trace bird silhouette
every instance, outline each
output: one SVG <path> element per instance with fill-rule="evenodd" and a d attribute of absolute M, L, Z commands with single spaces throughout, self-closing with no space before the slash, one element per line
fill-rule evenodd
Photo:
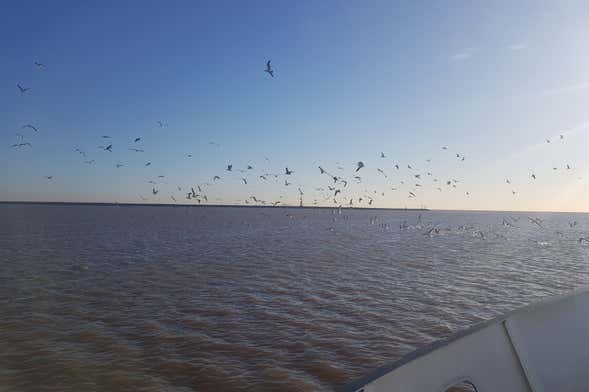
<path fill-rule="evenodd" d="M 271 60 L 268 60 L 266 64 L 266 69 L 263 71 L 267 73 L 272 77 L 274 77 L 274 72 L 271 65 Z"/>

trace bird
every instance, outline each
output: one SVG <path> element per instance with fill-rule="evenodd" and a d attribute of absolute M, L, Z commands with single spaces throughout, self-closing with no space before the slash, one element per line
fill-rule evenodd
<path fill-rule="evenodd" d="M 412 170 L 413 169 L 411 165 L 409 164 L 408 163 L 407 168 Z"/>
<path fill-rule="evenodd" d="M 146 167 L 151 165 L 151 162 L 148 162 L 146 163 L 145 164 Z"/>
<path fill-rule="evenodd" d="M 571 166 L 568 164 L 567 163 L 566 168 L 567 170 L 571 170 Z"/>
<path fill-rule="evenodd" d="M 564 139 L 564 135 L 562 134 L 558 135 L 560 136 L 560 140 L 563 140 Z"/>
<path fill-rule="evenodd" d="M 399 166 L 400 165 L 396 164 L 393 166 L 398 170 L 399 170 Z"/>
<path fill-rule="evenodd" d="M 413 192 L 409 191 L 409 197 L 416 197 L 416 196 Z"/>
<path fill-rule="evenodd" d="M 52 180 L 53 178 L 53 176 L 46 176 L 44 177 L 48 180 Z"/>
<path fill-rule="evenodd" d="M 14 148 L 19 148 L 27 146 L 32 148 L 32 144 L 29 142 L 24 142 L 22 143 L 13 144 L 12 147 Z"/>
<path fill-rule="evenodd" d="M 362 161 L 358 161 L 357 163 L 357 167 L 355 171 L 357 172 L 365 166 L 363 162 Z"/>
<path fill-rule="evenodd" d="M 530 222 L 535 224 L 541 228 L 544 229 L 544 226 L 542 224 L 542 220 L 540 218 L 536 218 L 528 217 L 528 218 Z"/>
<path fill-rule="evenodd" d="M 508 184 L 512 184 L 511 183 L 509 179 L 506 179 L 506 183 Z"/>
<path fill-rule="evenodd" d="M 299 187 L 298 189 L 299 193 L 301 196 L 304 195 L 304 194 L 301 188 Z"/>
<path fill-rule="evenodd" d="M 107 139 L 111 139 L 111 136 L 105 135 L 104 135 L 100 137 L 103 137 L 101 138 Z"/>
<path fill-rule="evenodd" d="M 152 191 L 153 195 L 156 195 L 159 191 L 154 188 L 152 188 Z"/>
<path fill-rule="evenodd" d="M 213 181 L 220 180 L 221 178 L 219 176 L 215 175 L 213 178 Z"/>
<path fill-rule="evenodd" d="M 247 165 L 247 170 L 252 170 L 253 168 L 253 166 L 249 165 Z"/>
<path fill-rule="evenodd" d="M 163 122 L 158 120 L 157 123 L 160 128 L 164 127 L 164 126 Z"/>
<path fill-rule="evenodd" d="M 535 180 L 536 180 L 536 176 L 537 175 L 533 174 L 530 176 Z"/>
<path fill-rule="evenodd" d="M 381 170 L 383 169 L 377 168 L 377 171 L 381 173 L 385 178 L 388 178 L 387 174 L 383 172 L 385 171 Z"/>
<path fill-rule="evenodd" d="M 244 183 L 245 184 L 247 185 L 247 181 L 246 178 L 241 178 L 241 179 Z"/>
<path fill-rule="evenodd" d="M 228 165 L 227 166 L 226 171 L 232 171 L 232 166 L 234 165 L 230 164 Z"/>
<path fill-rule="evenodd" d="M 546 139 L 546 143 L 549 143 L 547 144 L 551 143 L 550 139 Z"/>
<path fill-rule="evenodd" d="M 158 175 L 158 178 L 165 178 L 165 176 L 163 175 Z"/>
<path fill-rule="evenodd" d="M 35 61 L 34 63 L 37 67 L 38 69 L 42 69 L 46 66 L 45 65 L 39 62 Z"/>
<path fill-rule="evenodd" d="M 29 88 L 22 87 L 20 84 L 17 84 L 17 86 L 20 92 L 24 94 L 25 93 L 31 89 Z"/>
<path fill-rule="evenodd" d="M 440 147 L 444 150 L 448 150 L 448 148 L 449 147 L 445 146 Z"/>
<path fill-rule="evenodd" d="M 286 180 L 284 182 L 285 187 L 286 186 L 288 186 L 292 184 L 290 183 Z"/>
<path fill-rule="evenodd" d="M 173 201 L 176 202 L 177 202 L 177 201 L 173 195 L 170 196 Z"/>
<path fill-rule="evenodd" d="M 144 152 L 144 150 L 142 149 L 133 148 L 129 148 L 129 150 L 136 152 Z"/>
<path fill-rule="evenodd" d="M 382 158 L 386 158 L 386 156 L 383 151 L 382 153 L 381 151 L 380 156 Z"/>
<path fill-rule="evenodd" d="M 140 141 L 141 139 L 141 137 L 138 137 L 134 139 L 134 141 L 135 143 Z"/>
<path fill-rule="evenodd" d="M 124 166 L 124 164 L 119 164 L 121 163 L 117 164 L 116 163 L 116 168 L 119 168 Z"/>
<path fill-rule="evenodd" d="M 320 166 L 318 166 L 319 170 L 320 170 L 320 174 L 323 174 L 327 172 Z"/>
<path fill-rule="evenodd" d="M 86 164 L 92 164 L 96 161 L 94 160 L 88 160 L 83 162 Z"/>
<path fill-rule="evenodd" d="M 85 157 L 86 157 L 86 153 L 82 150 L 78 148 L 76 148 L 75 151 L 77 152 L 81 155 Z"/>
<path fill-rule="evenodd" d="M 285 173 L 286 175 L 290 175 L 294 173 L 294 171 L 288 169 L 290 168 L 286 167 L 285 169 Z"/>
<path fill-rule="evenodd" d="M 421 175 L 419 174 L 415 174 L 414 177 L 418 179 L 421 179 Z"/>
<path fill-rule="evenodd" d="M 26 124 L 21 127 L 21 129 L 29 128 L 33 130 L 38 133 L 38 129 L 34 126 L 30 124 Z"/>
<path fill-rule="evenodd" d="M 105 147 L 104 148 L 105 152 L 106 151 L 112 152 L 112 144 L 109 145 Z"/>
<path fill-rule="evenodd" d="M 271 60 L 268 60 L 266 64 L 266 69 L 263 71 L 266 72 L 272 77 L 274 77 L 274 72 L 271 65 Z"/>

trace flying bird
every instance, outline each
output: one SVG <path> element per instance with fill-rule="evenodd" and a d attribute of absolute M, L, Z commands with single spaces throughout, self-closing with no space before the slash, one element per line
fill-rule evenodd
<path fill-rule="evenodd" d="M 157 121 L 157 123 L 160 128 L 164 127 L 164 123 L 161 121 Z"/>
<path fill-rule="evenodd" d="M 363 162 L 362 161 L 358 161 L 360 162 L 357 162 L 357 167 L 355 171 L 357 172 L 365 166 Z"/>
<path fill-rule="evenodd" d="M 151 162 L 148 162 L 146 163 L 145 164 L 146 167 L 151 165 Z"/>
<path fill-rule="evenodd" d="M 34 63 L 37 67 L 38 69 L 42 69 L 46 66 L 45 65 L 39 62 L 35 61 Z"/>
<path fill-rule="evenodd" d="M 101 138 L 107 139 L 111 139 L 111 136 L 105 135 L 104 135 L 100 137 L 103 137 Z"/>
<path fill-rule="evenodd" d="M 135 143 L 141 140 L 141 137 L 138 137 L 134 139 L 134 141 Z"/>
<path fill-rule="evenodd" d="M 232 171 L 232 164 L 228 164 L 230 165 L 227 165 L 226 171 Z"/>
<path fill-rule="evenodd" d="M 25 93 L 29 90 L 31 89 L 29 88 L 22 87 L 20 84 L 17 84 L 17 86 L 21 93 Z"/>
<path fill-rule="evenodd" d="M 294 173 L 294 171 L 288 169 L 290 168 L 286 167 L 285 169 L 285 173 L 286 175 L 290 175 Z"/>
<path fill-rule="evenodd" d="M 112 144 L 109 145 L 105 147 L 104 148 L 105 152 L 106 151 L 112 152 Z"/>
<path fill-rule="evenodd" d="M 241 179 L 244 183 L 245 184 L 247 185 L 247 181 L 246 178 L 241 178 Z"/>
<path fill-rule="evenodd" d="M 159 191 L 154 188 L 152 188 L 152 191 L 153 195 L 156 195 Z"/>
<path fill-rule="evenodd" d="M 144 150 L 142 149 L 133 148 L 129 148 L 129 150 L 136 152 L 144 152 Z"/>
<path fill-rule="evenodd" d="M 30 124 L 26 124 L 21 127 L 21 129 L 29 128 L 33 130 L 38 133 L 38 129 L 34 126 Z"/>
<path fill-rule="evenodd" d="M 382 158 L 386 158 L 386 156 L 383 151 L 382 153 L 381 151 L 380 156 Z"/>
<path fill-rule="evenodd" d="M 219 176 L 215 175 L 213 178 L 213 181 L 220 180 L 221 178 Z"/>
<path fill-rule="evenodd" d="M 271 65 L 271 60 L 268 60 L 266 64 L 266 69 L 263 71 L 266 72 L 272 77 L 274 77 L 274 72 Z"/>
<path fill-rule="evenodd" d="M 535 180 L 536 180 L 536 176 L 537 175 L 533 174 L 530 176 Z"/>
<path fill-rule="evenodd" d="M 25 142 L 21 143 L 13 144 L 11 147 L 15 148 L 19 148 L 27 146 L 32 148 L 32 144 L 29 142 Z"/>
<path fill-rule="evenodd" d="M 45 178 L 48 180 L 52 180 L 53 178 L 53 176 L 46 176 Z"/>
<path fill-rule="evenodd" d="M 119 168 L 124 166 L 124 164 L 119 164 L 121 163 L 117 164 L 116 163 L 116 168 Z"/>

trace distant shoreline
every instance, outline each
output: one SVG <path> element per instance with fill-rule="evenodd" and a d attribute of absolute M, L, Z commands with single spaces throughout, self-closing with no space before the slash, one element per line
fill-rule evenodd
<path fill-rule="evenodd" d="M 279 205 L 275 206 L 267 205 L 257 205 L 219 204 L 199 204 L 145 203 L 118 203 L 96 202 L 57 202 L 35 201 L 0 201 L 0 205 L 48 205 L 71 206 L 105 206 L 155 207 L 197 207 L 202 208 L 207 207 L 220 208 L 224 207 L 237 208 L 271 208 L 308 209 L 343 209 L 385 211 L 430 211 L 429 209 L 423 208 L 403 208 L 365 207 L 333 206 L 335 207 L 325 206 L 309 206 L 287 205 Z"/>

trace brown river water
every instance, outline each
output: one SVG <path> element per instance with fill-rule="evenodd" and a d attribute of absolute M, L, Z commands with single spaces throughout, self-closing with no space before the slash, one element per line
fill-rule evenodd
<path fill-rule="evenodd" d="M 20 205 L 0 204 L 0 391 L 331 391 L 421 346 L 482 321 L 547 296 L 564 293 L 589 283 L 589 245 L 578 238 L 589 234 L 589 215 L 556 213 L 537 214 L 473 212 L 388 211 L 273 208 Z M 542 228 L 527 218 L 542 218 Z"/>

